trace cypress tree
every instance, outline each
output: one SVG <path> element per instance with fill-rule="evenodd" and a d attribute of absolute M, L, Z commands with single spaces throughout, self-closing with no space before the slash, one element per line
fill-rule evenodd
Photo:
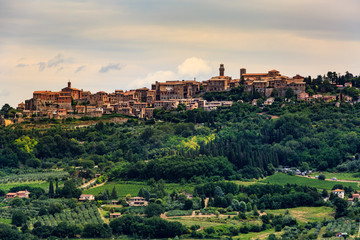
<path fill-rule="evenodd" d="M 117 192 L 115 186 L 114 186 L 111 193 L 111 199 L 117 199 L 118 197 Z"/>
<path fill-rule="evenodd" d="M 49 198 L 53 198 L 54 196 L 55 191 L 54 193 L 54 187 L 53 182 L 54 181 L 50 180 L 49 187 Z"/>
<path fill-rule="evenodd" d="M 103 200 L 109 200 L 109 193 L 108 189 L 106 189 L 103 194 Z"/>

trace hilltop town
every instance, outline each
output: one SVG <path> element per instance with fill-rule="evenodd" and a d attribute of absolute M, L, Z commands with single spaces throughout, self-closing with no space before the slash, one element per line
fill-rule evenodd
<path fill-rule="evenodd" d="M 293 90 L 295 94 L 304 99 L 309 96 L 305 93 L 305 86 L 304 77 L 297 75 L 291 78 L 281 75 L 279 71 L 275 70 L 268 71 L 268 73 L 247 73 L 245 68 L 240 68 L 240 76 L 237 80 L 225 75 L 225 69 L 224 64 L 220 64 L 219 72 L 219 76 L 215 76 L 205 81 L 200 82 L 195 80 L 180 80 L 161 82 L 156 82 L 151 85 L 151 90 L 146 87 L 127 91 L 117 90 L 112 93 L 101 91 L 94 93 L 81 89 L 74 88 L 69 80 L 66 87 L 57 92 L 51 91 L 34 91 L 32 98 L 18 105 L 17 109 L 22 111 L 23 116 L 37 116 L 53 118 L 80 117 L 85 115 L 90 116 L 100 116 L 107 114 L 115 113 L 142 118 L 153 118 L 153 109 L 175 109 L 181 104 L 185 105 L 186 110 L 190 110 L 198 108 L 202 108 L 206 110 L 212 110 L 222 106 L 231 106 L 233 101 L 207 101 L 201 97 L 205 92 L 219 92 L 228 91 L 232 88 L 244 86 L 244 91 L 251 92 L 255 91 L 266 97 L 270 97 L 275 88 L 279 95 L 284 96 L 287 89 L 289 88 Z"/>

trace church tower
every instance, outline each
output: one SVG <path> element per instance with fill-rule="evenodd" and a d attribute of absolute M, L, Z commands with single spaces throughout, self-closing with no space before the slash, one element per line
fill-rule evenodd
<path fill-rule="evenodd" d="M 224 64 L 220 64 L 219 72 L 219 76 L 224 76 L 224 70 L 225 72 Z"/>

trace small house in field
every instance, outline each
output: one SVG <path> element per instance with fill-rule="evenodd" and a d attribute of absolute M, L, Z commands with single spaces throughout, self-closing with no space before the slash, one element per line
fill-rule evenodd
<path fill-rule="evenodd" d="M 185 192 L 183 192 L 179 194 L 184 194 L 185 195 L 187 199 L 192 199 L 193 197 L 193 195 L 189 193 Z"/>
<path fill-rule="evenodd" d="M 130 206 L 146 206 L 148 205 L 148 201 L 147 201 L 142 197 L 133 197 L 127 202 L 129 205 Z"/>
<path fill-rule="evenodd" d="M 24 191 L 19 191 L 17 192 L 17 196 L 21 198 L 29 198 L 30 192 L 26 190 Z"/>
<path fill-rule="evenodd" d="M 17 195 L 18 194 L 10 192 L 6 194 L 6 198 L 9 199 L 15 198 Z"/>
<path fill-rule="evenodd" d="M 340 189 L 336 189 L 332 191 L 332 193 L 338 196 L 338 197 L 343 199 L 344 197 L 344 190 Z"/>
<path fill-rule="evenodd" d="M 81 201 L 85 201 L 86 200 L 91 201 L 95 200 L 95 199 L 94 195 L 88 194 L 82 194 L 78 200 Z"/>
<path fill-rule="evenodd" d="M 119 218 L 121 215 L 121 213 L 110 213 L 110 219 L 117 218 Z"/>
<path fill-rule="evenodd" d="M 117 205 L 118 203 L 118 201 L 114 200 L 112 200 L 111 203 L 111 205 Z"/>
<path fill-rule="evenodd" d="M 16 197 L 23 198 L 29 198 L 30 192 L 26 190 L 24 191 L 19 191 L 15 193 L 11 192 L 7 193 L 6 196 L 7 199 L 11 199 Z"/>

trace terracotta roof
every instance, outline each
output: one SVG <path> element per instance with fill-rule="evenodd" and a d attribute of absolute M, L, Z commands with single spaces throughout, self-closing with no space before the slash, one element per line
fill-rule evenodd
<path fill-rule="evenodd" d="M 57 93 L 59 92 L 54 92 L 47 90 L 43 91 L 35 91 L 32 93 Z"/>
<path fill-rule="evenodd" d="M 259 76 L 268 75 L 268 73 L 251 73 L 247 74 L 243 74 L 242 76 L 249 76 L 254 75 Z"/>
<path fill-rule="evenodd" d="M 340 189 L 336 189 L 331 192 L 344 192 L 344 190 Z"/>
<path fill-rule="evenodd" d="M 77 91 L 81 91 L 80 90 L 76 88 L 66 87 L 62 89 L 68 89 Z"/>

